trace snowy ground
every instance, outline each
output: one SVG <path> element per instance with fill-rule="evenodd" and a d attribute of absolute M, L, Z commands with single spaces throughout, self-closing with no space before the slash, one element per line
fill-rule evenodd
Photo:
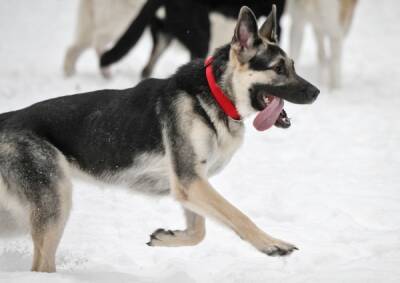
<path fill-rule="evenodd" d="M 0 240 L 0 282 L 400 282 L 400 126 L 398 114 L 400 107 L 400 58 L 398 54 L 400 47 L 399 0 L 362 0 L 359 5 L 344 56 L 344 87 L 339 91 L 330 94 L 323 87 L 319 100 L 311 106 L 285 105 L 293 121 L 291 130 L 273 129 L 264 133 L 257 133 L 249 124 L 244 145 L 224 172 L 212 180 L 215 187 L 269 233 L 296 244 L 300 249 L 288 258 L 270 258 L 258 252 L 238 238 L 235 234 L 211 221 L 207 223 L 208 233 L 205 241 L 196 247 L 180 248 L 152 248 L 145 245 L 149 235 L 155 228 L 178 228 L 183 226 L 183 219 L 179 205 L 170 198 L 153 199 L 108 186 L 101 186 L 75 181 L 74 207 L 58 252 L 56 274 L 37 274 L 28 272 L 32 256 L 30 236 Z M 0 3 L 0 112 L 23 107 L 40 100 L 66 94 L 103 88 L 123 88 L 136 84 L 150 46 L 148 34 L 124 63 L 114 68 L 114 80 L 104 81 L 97 72 L 94 52 L 85 53 L 78 66 L 78 75 L 66 81 L 61 74 L 61 63 L 67 45 L 71 42 L 77 1 L 15 0 Z M 188 54 L 176 45 L 163 58 L 156 70 L 156 76 L 164 77 L 173 72 L 172 66 L 177 66 L 188 59 Z M 298 68 L 307 78 L 315 79 L 315 47 L 309 36 L 303 58 Z"/>

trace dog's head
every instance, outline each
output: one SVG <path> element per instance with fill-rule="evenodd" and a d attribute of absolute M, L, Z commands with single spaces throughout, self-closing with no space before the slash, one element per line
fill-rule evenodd
<path fill-rule="evenodd" d="M 276 17 L 276 9 L 274 5 L 271 13 L 262 26 L 258 29 L 256 19 L 252 11 L 247 7 L 242 7 L 231 44 L 229 59 L 226 75 L 226 81 L 230 86 L 230 91 L 234 98 L 237 109 L 242 116 L 246 116 L 256 111 L 260 111 L 254 123 L 255 127 L 260 130 L 264 130 L 274 124 L 279 127 L 287 128 L 291 125 L 283 108 L 283 100 L 299 104 L 306 104 L 314 102 L 320 91 L 314 86 L 296 74 L 294 63 L 278 45 L 276 30 L 277 26 Z"/>

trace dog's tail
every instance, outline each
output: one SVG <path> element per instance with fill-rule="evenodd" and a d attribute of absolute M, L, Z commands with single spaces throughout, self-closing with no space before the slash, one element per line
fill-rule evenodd
<path fill-rule="evenodd" d="M 123 35 L 119 39 L 113 48 L 112 48 L 103 54 L 100 59 L 100 67 L 106 67 L 118 61 L 125 56 L 134 45 L 135 45 L 154 16 L 157 10 L 164 4 L 165 0 L 150 0 L 145 3 L 138 15 L 130 25 Z"/>

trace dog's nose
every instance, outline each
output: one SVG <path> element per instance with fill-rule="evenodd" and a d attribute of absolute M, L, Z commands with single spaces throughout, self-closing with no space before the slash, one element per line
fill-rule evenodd
<path fill-rule="evenodd" d="M 317 98 L 320 92 L 321 91 L 317 88 L 313 86 L 309 87 L 309 88 L 307 92 L 307 96 L 309 100 L 311 103 L 315 101 Z"/>

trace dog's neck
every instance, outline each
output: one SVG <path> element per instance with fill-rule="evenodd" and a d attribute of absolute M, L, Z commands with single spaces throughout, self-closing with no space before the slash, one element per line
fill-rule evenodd
<path fill-rule="evenodd" d="M 230 52 L 230 45 L 228 44 L 218 49 L 217 49 L 213 55 L 213 61 L 212 63 L 213 71 L 216 81 L 219 86 L 224 92 L 230 100 L 234 101 L 234 96 L 231 88 L 230 87 L 230 77 L 231 75 L 227 72 L 229 60 Z"/>
<path fill-rule="evenodd" d="M 206 70 L 204 64 L 204 59 L 197 59 L 181 67 L 173 77 L 172 77 L 176 84 L 176 87 L 186 92 L 200 101 L 202 105 L 205 105 L 204 109 L 208 114 L 212 120 L 217 119 L 224 122 L 229 128 L 231 127 L 235 128 L 235 124 L 242 126 L 242 121 L 236 121 L 228 117 L 226 113 L 222 110 L 211 93 L 206 76 Z M 216 83 L 217 83 L 224 93 L 232 102 L 235 106 L 235 98 L 231 86 L 231 76 L 228 72 L 228 67 L 230 52 L 230 45 L 228 44 L 218 49 L 217 49 L 213 55 L 212 67 Z"/>
<path fill-rule="evenodd" d="M 236 108 L 236 107 L 224 92 L 216 81 L 213 70 L 213 66 L 212 64 L 213 60 L 213 56 L 209 56 L 205 62 L 205 68 L 206 76 L 210 91 L 214 98 L 217 103 L 224 112 L 231 118 L 235 120 L 240 120 L 241 117 Z"/>

